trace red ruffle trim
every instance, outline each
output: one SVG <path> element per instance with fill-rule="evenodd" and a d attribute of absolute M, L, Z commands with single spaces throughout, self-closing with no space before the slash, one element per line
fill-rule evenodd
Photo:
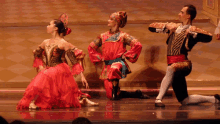
<path fill-rule="evenodd" d="M 79 90 L 77 84 L 74 79 L 72 75 L 71 71 L 69 67 L 66 63 L 62 63 L 54 67 L 50 67 L 38 73 L 36 77 L 30 83 L 25 91 L 23 98 L 20 100 L 17 106 L 17 109 L 28 109 L 29 107 L 30 102 L 37 96 L 38 96 L 35 102 L 35 104 L 39 107 L 43 109 L 60 108 L 81 107 L 78 97 L 80 94 L 78 90 Z"/>

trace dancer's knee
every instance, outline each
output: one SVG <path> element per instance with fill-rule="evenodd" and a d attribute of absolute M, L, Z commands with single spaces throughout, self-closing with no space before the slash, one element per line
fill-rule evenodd
<path fill-rule="evenodd" d="M 174 67 L 170 66 L 168 66 L 167 69 L 167 73 L 174 73 L 175 69 Z"/>

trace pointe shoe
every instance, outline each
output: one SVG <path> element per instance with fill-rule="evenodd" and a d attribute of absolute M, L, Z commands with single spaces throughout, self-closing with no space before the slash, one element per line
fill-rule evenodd
<path fill-rule="evenodd" d="M 165 107 L 165 103 L 164 105 L 161 101 L 159 102 L 155 102 L 155 107 L 161 107 L 161 108 Z"/>
<path fill-rule="evenodd" d="M 215 102 L 216 104 L 220 104 L 220 95 L 216 94 L 214 96 L 217 101 L 218 99 L 218 103 L 216 100 Z"/>
<path fill-rule="evenodd" d="M 87 98 L 86 97 L 86 102 L 87 102 L 89 106 L 98 106 L 100 104 L 98 103 L 92 102 L 92 101 Z"/>
<path fill-rule="evenodd" d="M 96 103 L 91 101 L 87 98 L 83 98 L 80 102 L 81 105 L 84 106 L 98 106 L 99 104 L 100 103 Z"/>
<path fill-rule="evenodd" d="M 29 104 L 29 109 L 38 109 L 39 107 L 34 104 L 34 101 L 30 101 L 32 102 Z"/>

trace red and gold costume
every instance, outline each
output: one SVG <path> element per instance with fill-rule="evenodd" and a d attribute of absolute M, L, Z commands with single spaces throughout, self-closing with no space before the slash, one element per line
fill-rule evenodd
<path fill-rule="evenodd" d="M 31 101 L 37 96 L 38 96 L 35 102 L 36 105 L 41 108 L 63 108 L 74 107 L 78 107 L 82 106 L 80 105 L 78 97 L 80 93 L 77 84 L 72 76 L 78 74 L 84 71 L 82 64 L 81 64 L 83 60 L 85 55 L 82 50 L 80 50 L 76 48 L 72 48 L 66 51 L 59 48 L 58 49 L 58 44 L 46 44 L 44 49 L 40 47 L 35 50 L 34 55 L 35 59 L 33 65 L 34 68 L 39 68 L 39 66 L 44 66 L 45 70 L 41 71 L 37 74 L 35 78 L 33 78 L 31 82 L 26 89 L 23 97 L 19 102 L 17 106 L 17 109 L 24 109 L 28 108 Z M 43 56 L 47 57 L 46 58 L 46 62 L 43 61 Z M 70 61 L 69 67 L 66 62 Z M 65 59 L 61 59 L 64 57 L 65 55 Z"/>
<path fill-rule="evenodd" d="M 104 80 L 104 83 L 107 95 L 108 98 L 112 98 L 112 88 L 113 88 L 112 84 L 112 80 L 116 79 L 120 79 L 124 77 L 126 77 L 127 74 L 131 73 L 130 69 L 128 65 L 124 59 L 122 59 L 122 55 L 124 55 L 128 61 L 132 62 L 132 63 L 136 62 L 141 52 L 142 47 L 141 43 L 137 41 L 138 40 L 128 34 L 121 31 L 119 31 L 115 33 L 110 33 L 110 31 L 106 31 L 108 32 L 103 33 L 99 36 L 92 42 L 90 44 L 88 48 L 90 60 L 93 63 L 104 61 L 105 65 L 100 76 L 100 79 Z M 102 53 L 97 52 L 97 49 L 102 46 Z M 126 45 L 130 45 L 131 49 L 127 51 L 126 49 Z"/>

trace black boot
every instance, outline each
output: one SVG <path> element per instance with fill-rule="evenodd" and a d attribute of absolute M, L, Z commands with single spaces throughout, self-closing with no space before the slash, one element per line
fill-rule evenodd
<path fill-rule="evenodd" d="M 135 93 L 137 97 L 137 98 L 144 99 L 149 99 L 151 97 L 147 96 L 149 95 L 143 94 L 141 90 L 136 90 Z"/>
<path fill-rule="evenodd" d="M 122 98 L 137 98 L 144 99 L 148 99 L 151 98 L 147 95 L 143 94 L 140 90 L 137 90 L 134 92 L 120 91 L 119 97 Z"/>
<path fill-rule="evenodd" d="M 112 93 L 112 100 L 119 100 L 120 99 L 118 95 L 117 94 L 119 89 L 118 84 L 115 86 L 113 86 Z"/>

